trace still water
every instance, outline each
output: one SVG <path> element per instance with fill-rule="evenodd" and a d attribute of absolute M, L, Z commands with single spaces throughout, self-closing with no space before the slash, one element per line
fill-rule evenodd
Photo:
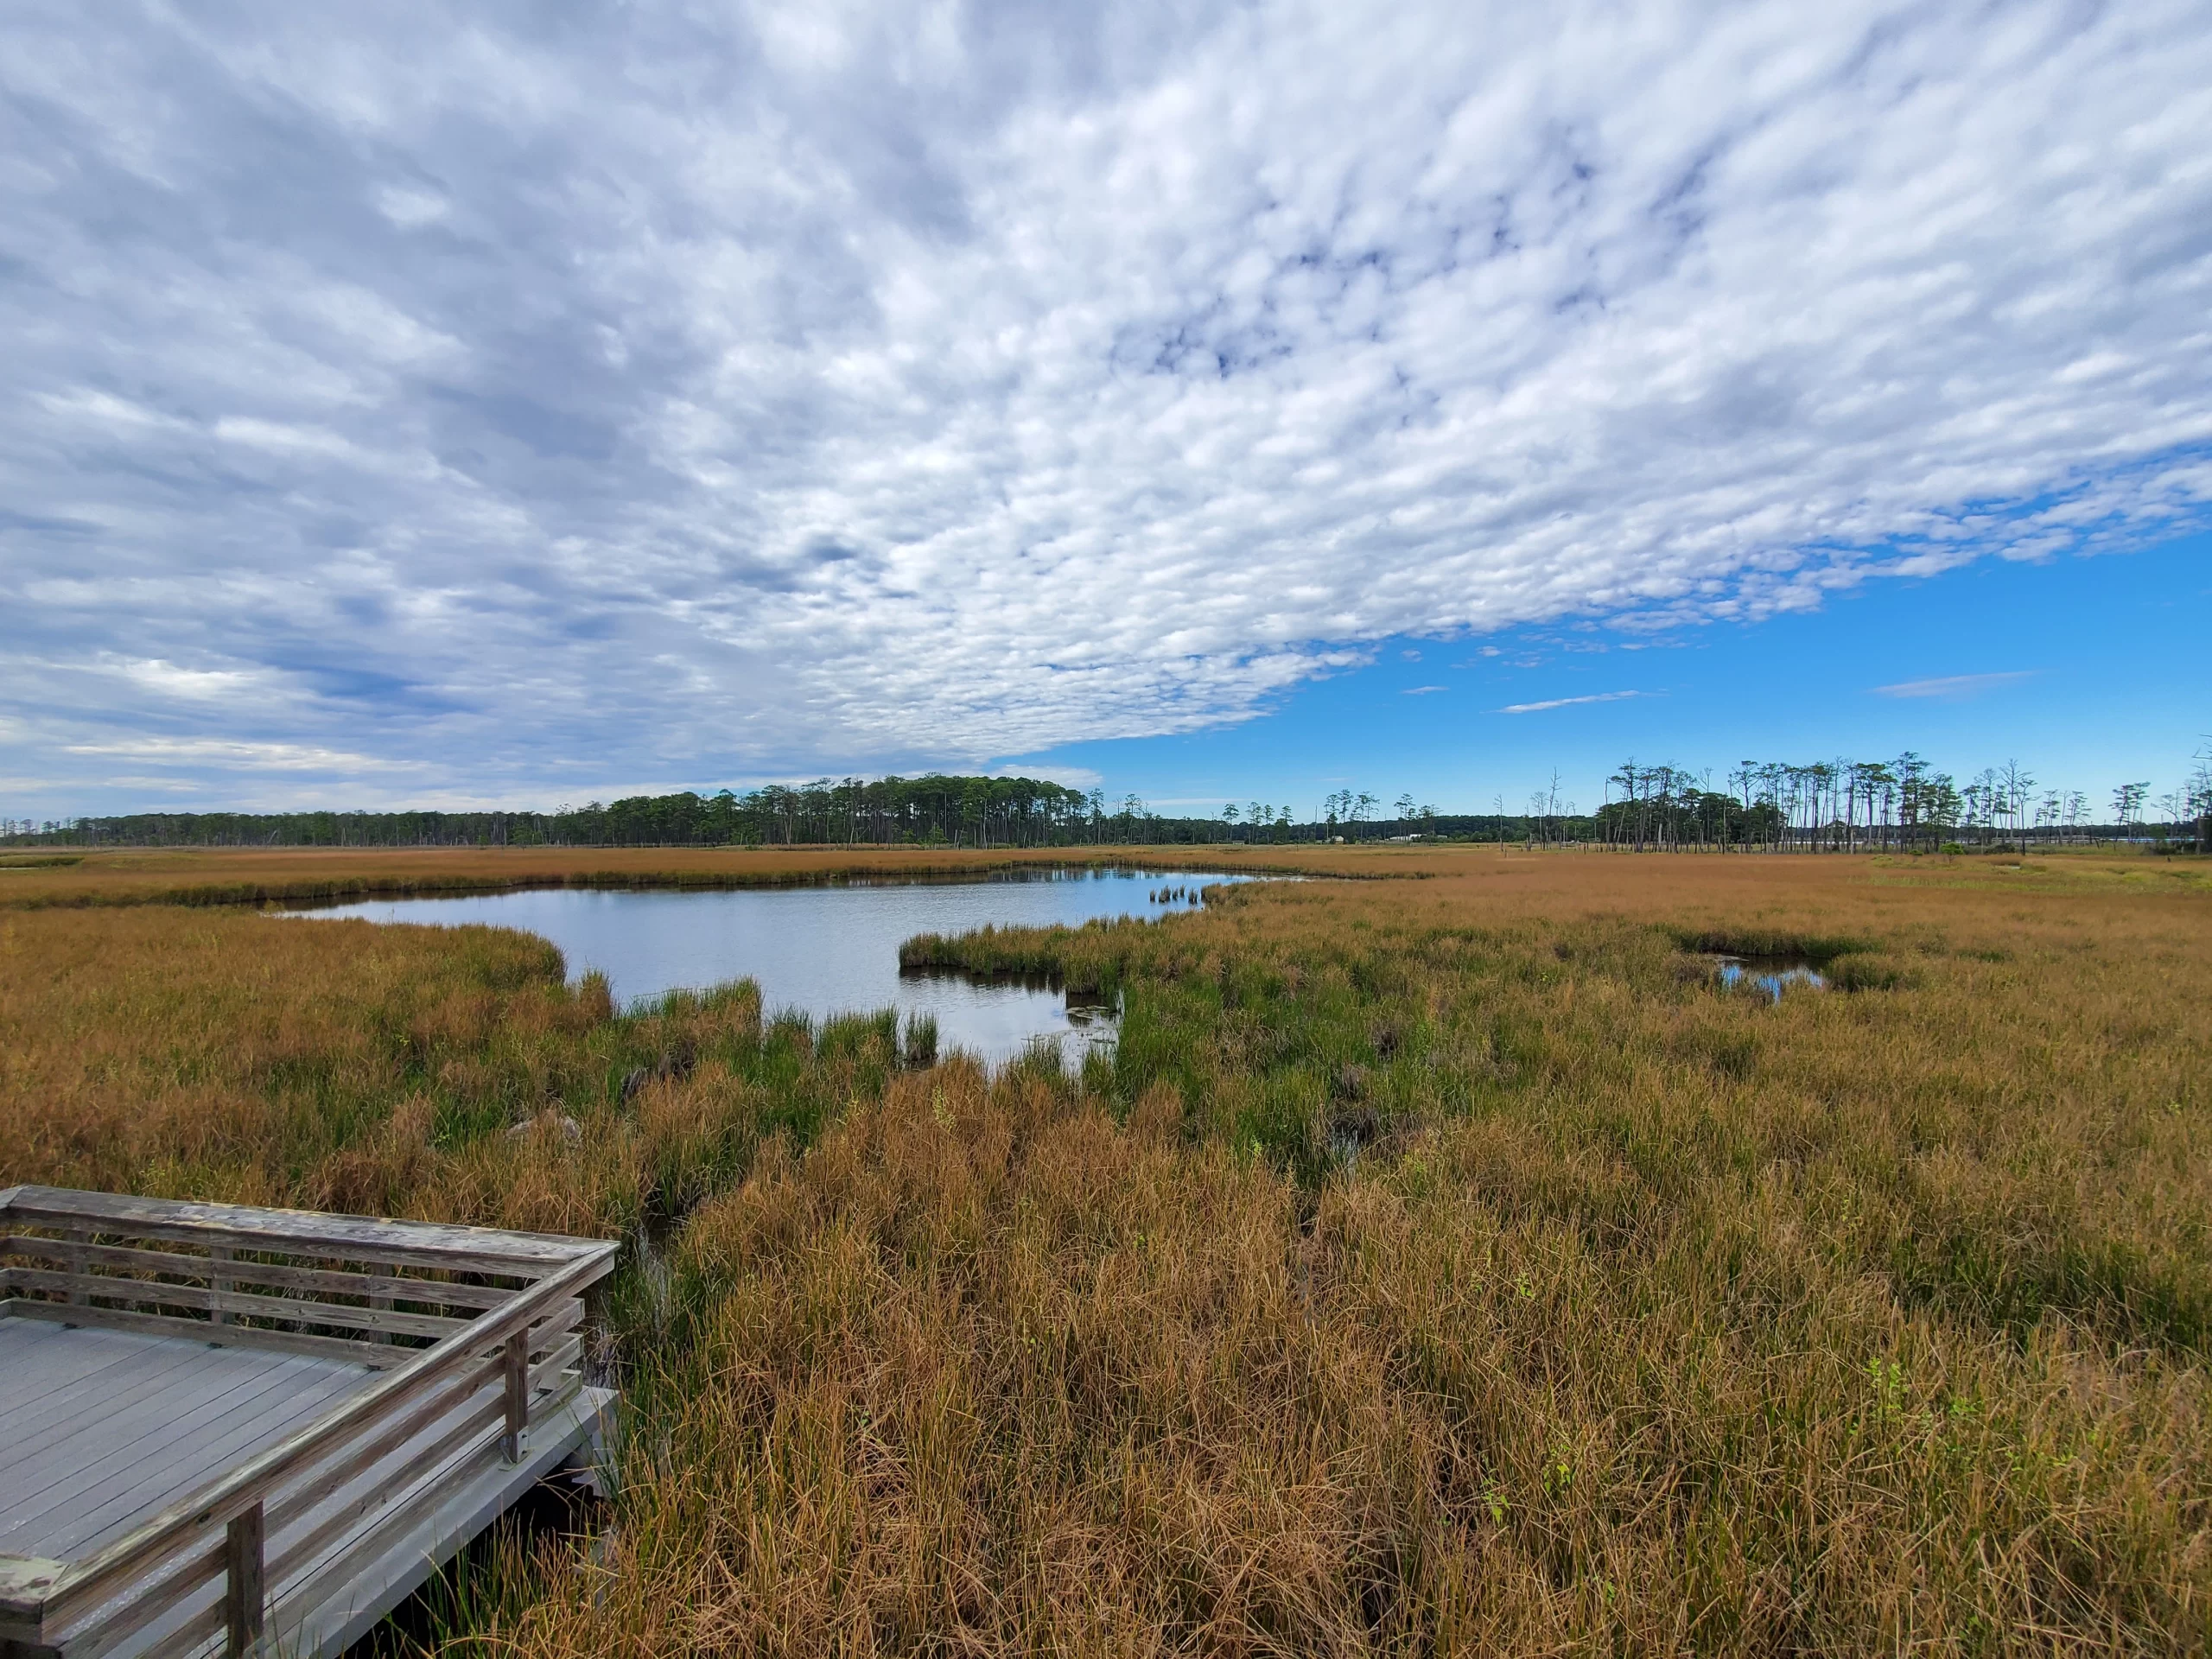
<path fill-rule="evenodd" d="M 1788 988 L 1796 987 L 1815 990 L 1827 990 L 1829 982 L 1812 959 L 1791 957 L 1741 957 L 1725 955 L 1718 957 L 1718 975 L 1723 985 L 1732 989 L 1747 982 L 1778 1002 Z"/>
<path fill-rule="evenodd" d="M 849 885 L 717 891 L 536 890 L 469 897 L 374 900 L 291 913 L 295 915 L 453 925 L 479 924 L 519 929 L 547 938 L 562 950 L 572 980 L 593 969 L 606 975 L 618 1004 L 749 976 L 761 986 L 766 1014 L 797 1009 L 817 1021 L 832 1014 L 892 1009 L 938 1020 L 940 1052 L 961 1048 L 996 1063 L 1041 1039 L 1058 1044 L 1066 1062 L 1079 1065 L 1084 1047 L 1112 1040 L 1116 1023 L 1112 1008 L 1071 1002 L 1059 992 L 1033 986 L 976 982 L 955 975 L 901 975 L 898 946 L 917 933 L 957 934 L 984 926 L 1074 926 L 1094 918 L 1154 918 L 1197 908 L 1200 887 L 1255 880 L 1244 875 L 1101 869 L 1038 871 L 971 882 L 855 881 Z"/>

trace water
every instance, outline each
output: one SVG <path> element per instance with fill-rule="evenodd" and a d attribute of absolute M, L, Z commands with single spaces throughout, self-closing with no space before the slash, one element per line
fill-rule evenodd
<path fill-rule="evenodd" d="M 1811 959 L 1789 957 L 1743 957 L 1723 955 L 1717 957 L 1719 977 L 1725 987 L 1733 989 L 1746 981 L 1779 1002 L 1786 988 L 1795 986 L 1816 990 L 1827 990 L 1829 982 Z"/>
<path fill-rule="evenodd" d="M 952 973 L 900 974 L 898 946 L 916 933 L 957 934 L 984 926 L 1075 926 L 1092 918 L 1154 918 L 1197 908 L 1200 887 L 1254 880 L 1249 876 L 1128 870 L 1046 870 L 972 881 L 855 880 L 846 885 L 712 891 L 546 889 L 467 897 L 372 900 L 289 914 L 452 925 L 480 924 L 519 929 L 546 938 L 562 950 L 572 979 L 594 969 L 604 974 L 620 1004 L 749 976 L 761 986 L 765 1013 L 798 1010 L 817 1021 L 833 1014 L 893 1009 L 937 1019 L 941 1052 L 962 1048 L 995 1063 L 1014 1057 L 1039 1039 L 1059 1045 L 1064 1059 L 1078 1064 L 1086 1047 L 1112 1042 L 1118 1024 L 1114 1008 L 1069 998 L 1043 984 L 981 982 Z"/>

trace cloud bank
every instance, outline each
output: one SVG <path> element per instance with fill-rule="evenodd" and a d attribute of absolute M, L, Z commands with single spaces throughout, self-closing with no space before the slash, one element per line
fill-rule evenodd
<path fill-rule="evenodd" d="M 106 779 L 118 760 L 219 791 L 322 774 L 378 797 L 975 761 L 1237 719 L 1392 634 L 1449 636 L 1575 613 L 1637 627 L 1770 613 L 1881 571 L 1924 575 L 1977 556 L 2120 548 L 2205 522 L 2212 490 L 2212 29 L 2196 5 L 1499 6 L 695 7 L 650 1 L 600 13 L 512 6 L 11 8 L 0 26 L 0 315 L 11 360 L 0 404 L 0 762 L 25 778 Z"/>

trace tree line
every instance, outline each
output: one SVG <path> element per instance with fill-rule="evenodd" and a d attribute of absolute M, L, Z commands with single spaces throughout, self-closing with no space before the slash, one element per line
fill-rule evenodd
<path fill-rule="evenodd" d="M 1310 817 L 1285 804 L 1227 803 L 1217 817 L 1163 815 L 1131 793 L 1116 800 L 1044 779 L 936 774 L 647 796 L 531 810 L 137 814 L 37 823 L 0 818 L 0 845 L 378 847 L 382 846 L 908 845 L 982 848 L 1446 839 L 1600 846 L 1627 850 L 1882 851 L 2150 840 L 2212 852 L 2212 745 L 2207 745 L 2176 786 L 2154 797 L 2150 781 L 2124 783 L 2105 801 L 2041 782 L 2018 760 L 1958 778 L 1910 751 L 1889 761 L 1742 762 L 1725 773 L 1627 760 L 1605 779 L 1602 802 L 1586 813 L 1562 796 L 1557 772 L 1515 814 L 1499 797 L 1491 814 L 1444 814 L 1404 793 L 1391 803 L 1350 787 L 1328 794 Z"/>
<path fill-rule="evenodd" d="M 1112 802 L 1100 790 L 1080 791 L 1044 779 L 934 774 L 918 778 L 849 779 L 707 794 L 688 791 L 534 810 L 144 813 L 43 822 L 0 820 L 0 843 L 86 846 L 226 846 L 352 847 L 429 846 L 904 845 L 1014 848 L 1221 840 L 1221 827 L 1210 819 L 1163 817 L 1133 793 Z"/>
<path fill-rule="evenodd" d="M 1835 760 L 1805 763 L 1744 761 L 1726 773 L 1716 789 L 1712 772 L 1625 760 L 1605 781 L 1606 798 L 1595 816 L 1593 839 L 1636 849 L 1687 848 L 1815 851 L 1908 850 L 1944 847 L 2055 845 L 2109 839 L 2191 842 L 2202 851 L 2212 844 L 2212 747 L 2199 751 L 2180 785 L 2154 798 L 2148 780 L 2120 785 L 2106 802 L 2093 802 L 2086 792 L 2041 782 L 2018 760 L 1958 778 L 1910 751 L 1890 761 Z"/>

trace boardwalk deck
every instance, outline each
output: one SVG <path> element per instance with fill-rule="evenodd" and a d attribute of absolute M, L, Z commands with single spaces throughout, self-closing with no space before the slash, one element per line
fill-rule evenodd
<path fill-rule="evenodd" d="M 612 1266 L 612 1244 L 544 1236 L 227 1206 L 185 1205 L 27 1187 L 0 1192 L 0 1657 L 338 1652 L 546 1471 L 595 1437 L 610 1395 L 582 1382 L 579 1294 Z"/>

